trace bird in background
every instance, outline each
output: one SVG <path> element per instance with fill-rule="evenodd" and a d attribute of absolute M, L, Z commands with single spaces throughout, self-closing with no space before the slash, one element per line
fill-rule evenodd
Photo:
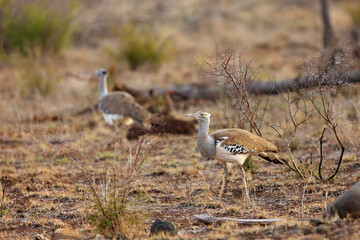
<path fill-rule="evenodd" d="M 242 171 L 243 178 L 243 182 L 248 202 L 250 201 L 245 172 L 242 166 L 247 158 L 251 156 L 258 156 L 268 161 L 278 164 L 282 164 L 287 161 L 279 155 L 278 156 L 279 148 L 265 139 L 245 130 L 236 128 L 222 129 L 209 133 L 209 127 L 211 116 L 211 114 L 203 111 L 199 111 L 191 114 L 186 114 L 186 116 L 195 118 L 199 124 L 199 128 L 196 140 L 198 150 L 203 157 L 208 158 L 214 158 L 222 163 L 224 170 L 222 185 L 219 195 L 219 201 L 222 198 L 226 184 L 227 178 L 228 176 L 227 163 L 235 163 L 239 164 Z"/>
<path fill-rule="evenodd" d="M 108 92 L 107 85 L 107 74 L 106 70 L 99 68 L 94 73 L 98 76 L 99 86 L 99 93 L 98 108 L 102 113 L 105 121 L 116 128 L 118 132 L 118 126 L 125 128 L 128 127 L 134 123 L 142 127 L 144 127 L 150 119 L 152 115 L 146 109 L 136 102 L 133 96 L 126 92 L 120 91 Z"/>

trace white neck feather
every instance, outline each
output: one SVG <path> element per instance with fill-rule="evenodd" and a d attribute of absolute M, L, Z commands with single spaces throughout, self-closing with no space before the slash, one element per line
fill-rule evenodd
<path fill-rule="evenodd" d="M 203 121 L 199 122 L 199 128 L 197 136 L 199 138 L 204 137 L 205 139 L 208 135 L 209 129 L 209 123 L 211 122 L 207 121 Z"/>
<path fill-rule="evenodd" d="M 107 85 L 107 80 L 105 75 L 103 75 L 98 77 L 99 81 L 99 98 L 101 98 L 106 95 L 108 94 Z"/>
<path fill-rule="evenodd" d="M 209 129 L 209 121 L 203 121 L 199 122 L 199 130 L 197 136 L 197 147 L 199 151 L 203 157 L 209 158 L 213 157 L 216 153 L 216 149 L 214 139 L 210 136 L 208 135 Z"/>

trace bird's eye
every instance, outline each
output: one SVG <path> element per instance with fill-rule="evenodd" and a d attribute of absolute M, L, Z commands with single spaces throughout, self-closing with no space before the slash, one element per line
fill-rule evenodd
<path fill-rule="evenodd" d="M 102 71 L 102 74 L 106 75 L 104 74 L 108 73 L 106 71 Z"/>

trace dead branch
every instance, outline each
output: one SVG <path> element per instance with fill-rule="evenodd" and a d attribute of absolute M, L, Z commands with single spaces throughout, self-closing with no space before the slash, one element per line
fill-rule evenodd
<path fill-rule="evenodd" d="M 215 79 L 223 89 L 225 97 L 229 100 L 230 105 L 240 119 L 244 118 L 246 123 L 249 124 L 250 130 L 255 132 L 258 136 L 262 136 L 260 126 L 263 121 L 262 114 L 258 112 L 259 103 L 253 102 L 250 98 L 249 90 L 254 82 L 257 72 L 250 69 L 251 62 L 247 63 L 243 63 L 241 56 L 237 55 L 235 50 L 223 50 L 219 44 L 217 50 L 218 57 L 212 61 L 206 61 L 206 68 L 202 68 L 210 77 Z"/>
<path fill-rule="evenodd" d="M 202 222 L 209 224 L 229 221 L 234 222 L 241 224 L 269 224 L 277 222 L 282 222 L 287 220 L 283 219 L 242 219 L 232 218 L 222 217 L 222 218 L 205 215 L 194 215 L 195 218 Z"/>
<path fill-rule="evenodd" d="M 137 92 L 136 96 L 141 102 L 145 102 L 153 97 L 166 96 L 166 92 L 171 92 L 171 98 L 177 102 L 202 99 L 206 100 L 215 101 L 221 98 L 223 90 L 221 87 L 212 85 L 198 85 L 174 85 L 167 88 L 163 88 L 161 87 L 143 91 L 140 91 L 132 89 L 131 92 Z M 314 81 L 309 81 L 309 75 L 298 77 L 291 79 L 286 79 L 274 82 L 260 81 L 256 81 L 252 83 L 248 90 L 248 94 L 263 95 L 275 95 L 287 92 L 299 91 L 302 89 L 308 89 L 313 88 L 319 84 Z M 342 78 L 342 85 L 348 85 L 358 83 L 360 82 L 360 71 L 353 70 L 343 73 L 340 77 L 338 73 L 331 77 L 333 79 Z M 54 121 L 61 121 L 62 117 L 58 115 L 48 115 L 44 116 L 35 116 L 30 119 L 25 119 L 20 122 L 25 123 Z M 97 110 L 97 104 L 93 104 L 85 108 L 72 114 L 72 116 L 78 116 L 92 112 Z M 328 83 L 324 83 L 321 84 L 325 87 Z"/>
<path fill-rule="evenodd" d="M 201 99 L 215 101 L 223 96 L 222 92 L 223 88 L 218 86 L 201 84 L 195 84 L 191 85 L 173 85 L 167 88 L 161 87 L 138 92 L 136 97 L 143 101 L 149 100 L 153 96 L 157 97 L 160 96 L 165 97 L 165 92 L 171 92 L 171 99 L 178 101 L 184 101 Z M 304 75 L 293 78 L 285 79 L 274 82 L 266 81 L 256 81 L 251 84 L 248 89 L 248 94 L 263 95 L 275 95 L 290 91 L 291 92 L 296 92 L 302 89 L 308 89 L 313 88 L 318 85 L 316 81 L 309 81 L 309 75 Z M 348 85 L 358 83 L 360 82 L 360 71 L 352 70 L 344 73 L 340 76 L 335 73 L 331 78 L 334 80 L 341 77 L 344 85 Z M 325 82 L 321 84 L 325 86 L 329 84 Z M 235 86 L 232 90 L 236 90 Z"/>
<path fill-rule="evenodd" d="M 324 134 L 326 130 L 326 128 L 324 128 L 320 137 L 320 159 L 318 172 L 319 176 L 320 179 L 323 180 L 322 173 L 321 175 L 321 170 L 323 159 L 323 147 L 322 149 L 323 144 L 323 140 Z"/>
<path fill-rule="evenodd" d="M 321 9 L 323 25 L 324 29 L 323 30 L 323 41 L 324 47 L 327 51 L 328 49 L 330 50 L 337 45 L 337 43 L 333 28 L 331 24 L 330 18 L 330 14 L 329 10 L 328 1 L 326 0 L 321 0 Z"/>
<path fill-rule="evenodd" d="M 350 66 L 346 54 L 342 53 L 344 55 L 338 55 L 342 58 L 332 64 L 328 64 L 324 58 L 320 58 L 320 64 L 310 63 L 307 69 L 310 77 L 309 81 L 317 83 L 317 86 L 311 89 L 303 89 L 302 92 L 306 99 L 310 101 L 314 110 L 317 112 L 318 116 L 324 120 L 325 124 L 336 138 L 341 148 L 341 152 L 335 172 L 328 178 L 324 179 L 321 172 L 323 160 L 323 140 L 326 128 L 324 128 L 320 137 L 320 159 L 318 173 L 321 180 L 325 182 L 334 178 L 338 172 L 340 167 L 345 149 L 339 137 L 337 130 L 339 126 L 337 120 L 338 114 L 335 113 L 334 107 L 336 99 L 341 87 L 344 83 L 344 79 L 342 77 L 342 71 Z M 338 78 L 334 78 L 334 74 L 340 77 Z"/>
<path fill-rule="evenodd" d="M 337 174 L 338 172 L 342 161 L 345 148 L 342 143 L 339 137 L 338 136 L 336 129 L 332 131 L 336 138 L 339 145 L 340 145 L 341 149 L 341 151 L 336 169 L 332 175 L 325 180 L 323 179 L 321 171 L 322 167 L 323 157 L 323 151 L 322 144 L 324 135 L 326 128 L 324 128 L 320 137 L 320 160 L 318 172 L 319 172 L 319 178 L 323 181 L 325 182 L 330 180 L 334 178 Z"/>

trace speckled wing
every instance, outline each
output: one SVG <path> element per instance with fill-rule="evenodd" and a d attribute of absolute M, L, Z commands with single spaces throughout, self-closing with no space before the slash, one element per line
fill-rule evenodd
<path fill-rule="evenodd" d="M 234 128 L 235 129 L 224 129 L 215 131 L 210 134 L 215 140 L 223 140 L 222 146 L 241 146 L 247 150 L 251 153 L 272 152 L 276 153 L 280 151 L 276 146 L 265 139 L 258 136 L 254 134 L 242 129 L 238 129 Z"/>
<path fill-rule="evenodd" d="M 125 92 L 114 92 L 106 95 L 101 98 L 98 102 L 99 109 L 106 114 L 111 114 L 124 116 L 129 117 L 138 122 L 141 123 L 150 119 L 151 115 L 146 109 L 137 103 L 133 97 L 129 94 Z"/>
<path fill-rule="evenodd" d="M 268 161 L 279 164 L 282 164 L 283 162 L 287 163 L 287 161 L 277 154 L 280 150 L 276 146 L 265 139 L 242 129 L 223 129 L 215 131 L 210 134 L 215 140 L 216 144 L 221 142 L 221 147 L 228 151 L 229 153 L 234 155 L 239 154 L 246 154 L 257 155 Z"/>

